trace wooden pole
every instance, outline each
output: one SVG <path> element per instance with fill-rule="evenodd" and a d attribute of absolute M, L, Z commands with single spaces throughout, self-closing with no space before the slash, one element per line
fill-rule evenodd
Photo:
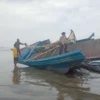
<path fill-rule="evenodd" d="M 59 47 L 60 46 L 56 46 L 56 47 L 49 50 L 45 52 L 41 53 L 38 55 L 31 58 L 27 60 L 24 60 L 24 62 L 26 62 L 33 59 L 38 57 L 49 52 L 50 51 Z"/>

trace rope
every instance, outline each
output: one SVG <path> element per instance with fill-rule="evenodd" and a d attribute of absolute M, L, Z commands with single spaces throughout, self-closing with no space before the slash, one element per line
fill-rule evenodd
<path fill-rule="evenodd" d="M 28 58 L 31 54 L 35 48 L 36 46 L 38 44 L 35 44 L 35 46 L 30 46 L 33 47 L 29 54 L 26 58 L 25 60 L 28 59 Z"/>
<path fill-rule="evenodd" d="M 25 60 L 28 59 L 28 58 L 31 54 L 33 52 L 34 48 L 32 48 L 31 52 L 29 54 L 26 58 Z"/>

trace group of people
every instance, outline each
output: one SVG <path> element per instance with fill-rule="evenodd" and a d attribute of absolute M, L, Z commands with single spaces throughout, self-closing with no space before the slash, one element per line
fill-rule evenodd
<path fill-rule="evenodd" d="M 20 47 L 20 45 L 25 45 L 27 48 L 27 44 L 25 43 L 21 43 L 19 39 L 18 38 L 14 45 L 14 48 L 12 49 L 13 53 L 14 60 L 14 64 L 15 68 L 18 61 L 19 56 L 21 56 Z M 62 36 L 60 37 L 59 42 L 60 47 L 59 54 L 66 53 L 67 51 L 67 40 L 66 33 L 64 32 L 62 32 Z"/>
<path fill-rule="evenodd" d="M 14 45 L 14 48 L 10 50 L 14 51 L 13 52 L 14 62 L 14 64 L 15 68 L 18 61 L 19 56 L 21 56 L 20 47 L 20 45 L 26 45 L 26 43 L 21 43 L 19 39 L 18 38 Z"/>

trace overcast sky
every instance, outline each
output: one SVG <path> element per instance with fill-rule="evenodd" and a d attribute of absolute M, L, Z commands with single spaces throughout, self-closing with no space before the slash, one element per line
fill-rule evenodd
<path fill-rule="evenodd" d="M 18 37 L 21 41 L 22 42 L 26 42 L 29 44 L 37 41 L 40 40 L 48 39 L 48 38 L 53 42 L 59 39 L 60 36 L 62 31 L 64 31 L 68 34 L 65 35 L 68 36 L 70 32 L 70 29 L 73 29 L 76 35 L 77 39 L 85 38 L 89 36 L 91 33 L 95 32 L 95 38 L 100 38 L 100 0 L 0 0 L 0 46 L 12 46 Z"/>

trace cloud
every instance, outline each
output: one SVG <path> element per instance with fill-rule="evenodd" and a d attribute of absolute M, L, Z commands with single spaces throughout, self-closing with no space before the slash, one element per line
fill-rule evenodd
<path fill-rule="evenodd" d="M 100 37 L 99 33 L 100 29 L 99 30 L 100 23 L 100 19 L 99 21 L 100 15 L 100 9 L 99 5 L 100 1 L 98 0 L 95 3 L 94 0 L 4 0 L 0 1 L 0 40 L 1 46 L 3 42 L 6 41 L 6 44 L 3 45 L 7 45 L 7 44 L 11 46 L 16 39 L 16 38 L 20 38 L 23 41 L 25 41 L 29 43 L 32 43 L 36 41 L 45 39 L 49 38 L 52 40 L 50 41 L 55 41 L 59 39 L 60 35 L 61 32 L 64 31 L 68 33 L 67 36 L 69 35 L 70 31 L 70 29 L 73 29 L 75 32 L 78 39 L 88 37 L 92 32 L 96 32 L 97 38 L 98 36 Z"/>

